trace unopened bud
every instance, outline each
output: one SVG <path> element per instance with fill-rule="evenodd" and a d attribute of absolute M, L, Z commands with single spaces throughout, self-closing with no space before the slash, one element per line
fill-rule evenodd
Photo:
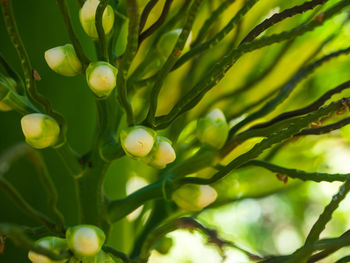
<path fill-rule="evenodd" d="M 174 192 L 172 196 L 172 200 L 181 208 L 187 211 L 199 211 L 210 204 L 216 200 L 217 196 L 217 192 L 211 186 L 206 185 L 187 184 L 182 186 Z"/>
<path fill-rule="evenodd" d="M 34 148 L 41 149 L 51 146 L 55 145 L 59 137 L 60 132 L 60 128 L 57 122 L 51 117 L 47 115 L 39 113 L 33 113 L 24 116 L 21 120 L 21 125 L 23 133 L 25 137 L 26 142 Z"/>
<path fill-rule="evenodd" d="M 56 237 L 45 237 L 36 241 L 36 245 L 47 249 L 50 250 L 58 255 L 63 251 L 68 249 L 65 239 L 60 238 Z M 52 260 L 49 258 L 45 256 L 29 250 L 28 257 L 32 263 L 65 263 L 68 259 L 61 260 L 57 261 Z"/>
<path fill-rule="evenodd" d="M 220 109 L 214 109 L 205 117 L 198 120 L 196 133 L 198 138 L 201 143 L 209 145 L 217 149 L 222 148 L 226 141 L 228 136 L 229 131 L 229 127 L 227 123 L 224 115 Z"/>
<path fill-rule="evenodd" d="M 126 154 L 132 157 L 144 157 L 148 155 L 151 151 L 155 143 L 156 132 L 151 129 L 143 126 L 134 126 L 121 131 L 120 136 L 121 144 Z"/>
<path fill-rule="evenodd" d="M 84 30 L 87 35 L 94 39 L 98 39 L 98 35 L 95 23 L 95 17 L 97 8 L 100 2 L 99 0 L 87 0 L 82 7 L 79 14 L 79 18 L 82 26 Z M 114 12 L 113 8 L 109 5 L 107 5 L 103 13 L 102 20 L 102 24 L 104 31 L 106 35 L 110 32 L 113 27 L 114 23 Z"/>
<path fill-rule="evenodd" d="M 90 88 L 94 93 L 97 97 L 101 98 L 106 97 L 112 92 L 116 85 L 116 76 L 118 71 L 115 67 L 110 64 L 106 62 L 92 62 L 88 67 L 86 72 L 86 76 L 88 84 Z"/>
<path fill-rule="evenodd" d="M 105 241 L 105 235 L 103 231 L 99 228 L 95 226 L 91 225 L 79 225 L 70 228 L 67 230 L 66 235 L 68 246 L 74 253 L 75 255 L 80 256 L 93 256 L 97 255 L 100 251 L 102 246 Z"/>
<path fill-rule="evenodd" d="M 161 56 L 162 56 L 166 58 L 170 55 L 182 31 L 182 29 L 177 29 L 170 31 L 161 36 L 161 37 L 157 43 L 157 50 Z M 192 37 L 192 36 L 191 32 L 185 44 L 184 51 L 189 47 Z"/>
<path fill-rule="evenodd" d="M 166 138 L 161 136 L 157 136 L 157 143 L 154 150 L 153 149 L 152 157 L 151 161 L 148 163 L 152 166 L 160 169 L 165 168 L 167 164 L 172 163 L 176 158 L 176 154 L 172 146 L 172 144 L 170 140 Z"/>
<path fill-rule="evenodd" d="M 54 71 L 59 74 L 66 76 L 74 76 L 82 72 L 82 65 L 75 52 L 74 47 L 70 44 L 65 44 L 67 45 L 57 47 L 50 49 L 45 52 L 45 59 L 49 67 Z"/>

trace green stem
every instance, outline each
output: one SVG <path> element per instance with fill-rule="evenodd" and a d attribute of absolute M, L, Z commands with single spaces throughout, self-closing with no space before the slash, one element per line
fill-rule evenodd
<path fill-rule="evenodd" d="M 31 206 L 11 184 L 1 175 L 0 176 L 0 190 L 9 197 L 22 212 L 31 217 L 43 225 L 47 227 L 48 230 L 56 232 L 55 229 L 56 231 L 55 223 L 45 215 Z"/>
<path fill-rule="evenodd" d="M 130 0 L 126 2 L 128 11 L 129 22 L 128 31 L 127 45 L 126 50 L 122 58 L 120 63 L 119 72 L 117 76 L 117 85 L 118 93 L 117 93 L 119 101 L 125 112 L 128 125 L 133 125 L 134 122 L 133 111 L 132 107 L 128 99 L 127 90 L 127 81 L 129 70 L 131 63 L 137 52 L 138 46 L 139 20 L 139 15 L 137 1 L 135 0 Z"/>
<path fill-rule="evenodd" d="M 57 190 L 55 185 L 51 177 L 48 172 L 46 165 L 40 153 L 34 150 L 32 150 L 28 145 L 27 147 L 31 149 L 29 156 L 28 156 L 37 169 L 40 180 L 46 192 L 46 194 L 48 198 L 48 203 L 51 210 L 56 219 L 56 223 L 57 223 L 56 227 L 58 232 L 64 233 L 64 217 L 57 207 L 58 197 Z"/>
<path fill-rule="evenodd" d="M 77 55 L 83 66 L 83 70 L 84 72 L 90 62 L 88 58 L 86 56 L 82 48 L 81 44 L 74 31 L 66 2 L 66 0 L 56 0 L 63 18 L 66 29 L 68 33 L 70 39 L 73 45 Z"/>
<path fill-rule="evenodd" d="M 325 181 L 329 182 L 340 181 L 345 181 L 350 179 L 350 174 L 330 174 L 326 173 L 308 172 L 302 170 L 294 169 L 287 168 L 275 165 L 264 161 L 257 160 L 253 160 L 248 162 L 245 166 L 250 166 L 250 165 L 264 168 L 273 172 L 288 176 L 288 177 L 305 181 L 312 180 L 310 181 L 320 182 Z"/>
<path fill-rule="evenodd" d="M 91 224 L 102 227 L 105 222 L 105 200 L 103 192 L 103 184 L 106 172 L 109 166 L 109 163 L 104 162 L 100 157 L 98 153 L 94 152 L 87 162 L 82 176 L 76 179 L 78 186 L 78 200 L 80 201 L 81 213 L 81 223 L 87 224 Z"/>
<path fill-rule="evenodd" d="M 188 13 L 187 18 L 185 24 L 182 29 L 181 33 L 171 53 L 167 59 L 164 65 L 158 74 L 150 96 L 150 107 L 146 119 L 147 124 L 154 128 L 155 125 L 155 116 L 157 108 L 158 102 L 158 96 L 162 86 L 163 82 L 173 66 L 176 62 L 180 55 L 184 47 L 194 22 L 196 15 L 203 0 L 195 0 L 192 4 Z"/>
<path fill-rule="evenodd" d="M 106 34 L 105 33 L 103 27 L 102 17 L 109 0 L 101 0 L 96 10 L 95 20 L 95 24 L 99 39 L 100 52 L 101 56 L 100 58 L 99 56 L 99 60 L 101 60 L 109 62 L 108 49 Z"/>
<path fill-rule="evenodd" d="M 65 166 L 70 173 L 74 178 L 80 177 L 83 171 L 82 165 L 80 163 L 80 157 L 74 151 L 67 142 L 65 144 L 60 147 L 55 149 L 57 153 L 61 158 Z"/>

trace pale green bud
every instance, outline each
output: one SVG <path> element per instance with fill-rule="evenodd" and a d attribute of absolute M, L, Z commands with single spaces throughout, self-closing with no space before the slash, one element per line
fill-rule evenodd
<path fill-rule="evenodd" d="M 106 62 L 91 62 L 86 71 L 86 77 L 88 85 L 97 97 L 102 98 L 109 96 L 111 92 L 112 92 L 116 85 L 116 77 L 118 72 L 117 68 Z"/>
<path fill-rule="evenodd" d="M 97 28 L 96 30 L 95 20 L 96 10 L 100 2 L 99 0 L 87 0 L 82 7 L 79 14 L 79 18 L 82 26 L 84 30 L 87 35 L 94 39 L 98 38 Z M 102 24 L 104 31 L 106 35 L 110 32 L 113 27 L 114 23 L 114 12 L 113 8 L 109 5 L 107 5 L 104 11 L 102 18 Z"/>
<path fill-rule="evenodd" d="M 34 113 L 23 116 L 21 120 L 21 125 L 23 133 L 25 137 L 26 142 L 34 148 L 41 149 L 51 146 L 55 145 L 59 137 L 60 132 L 60 128 L 57 122 L 51 117 L 47 115 L 39 113 Z"/>
<path fill-rule="evenodd" d="M 157 43 L 156 47 L 159 54 L 162 56 L 166 58 L 170 55 L 182 31 L 182 29 L 176 29 L 163 34 Z M 192 38 L 191 32 L 185 44 L 184 51 L 189 48 L 190 43 Z"/>
<path fill-rule="evenodd" d="M 95 226 L 91 225 L 80 225 L 69 228 L 66 232 L 66 238 L 68 245 L 68 247 L 72 250 L 75 255 L 83 257 L 86 256 L 95 256 L 100 251 L 102 246 L 105 241 L 105 235 L 103 231 L 99 228 Z"/>
<path fill-rule="evenodd" d="M 63 251 L 68 249 L 65 239 L 60 238 L 56 237 L 45 237 L 36 241 L 36 245 L 47 249 L 50 250 L 55 253 L 59 254 Z M 61 260 L 57 261 L 52 260 L 44 255 L 38 254 L 32 251 L 29 251 L 28 256 L 28 257 L 32 263 L 65 263 L 68 259 Z"/>
<path fill-rule="evenodd" d="M 205 117 L 198 120 L 196 133 L 198 138 L 201 143 L 209 145 L 217 149 L 222 148 L 226 141 L 228 136 L 229 131 L 229 127 L 227 123 L 224 115 L 220 109 L 214 109 Z"/>
<path fill-rule="evenodd" d="M 199 211 L 210 204 L 216 200 L 217 196 L 217 192 L 211 187 L 207 185 L 186 184 L 182 186 L 178 189 L 172 194 L 172 199 L 178 206 L 184 210 L 189 211 Z"/>
<path fill-rule="evenodd" d="M 45 59 L 49 67 L 54 71 L 59 74 L 66 76 L 74 76 L 82 72 L 82 65 L 75 52 L 74 47 L 70 44 L 65 44 L 67 45 L 57 47 L 50 49 L 45 52 Z"/>
<path fill-rule="evenodd" d="M 111 256 L 110 256 L 106 253 L 101 250 L 98 254 L 92 257 L 83 257 L 81 262 L 84 263 L 115 263 Z"/>
<path fill-rule="evenodd" d="M 157 136 L 157 142 L 152 151 L 152 155 L 151 159 L 149 163 L 152 166 L 160 169 L 165 168 L 167 164 L 171 163 L 176 159 L 176 155 L 175 151 L 172 146 L 172 142 L 168 139 L 164 137 L 160 136 Z"/>
<path fill-rule="evenodd" d="M 156 141 L 156 135 L 155 131 L 149 128 L 142 126 L 134 126 L 123 130 L 120 133 L 120 138 L 121 144 L 126 154 L 131 157 L 137 158 L 142 157 L 146 157 L 151 151 Z"/>

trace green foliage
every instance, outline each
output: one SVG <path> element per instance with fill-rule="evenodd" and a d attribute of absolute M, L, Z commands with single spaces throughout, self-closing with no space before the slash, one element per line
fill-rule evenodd
<path fill-rule="evenodd" d="M 329 262 L 347 262 L 350 256 L 343 248 L 350 245 L 347 216 L 341 205 L 350 188 L 348 159 L 350 155 L 349 146 L 350 101 L 349 58 L 349 0 L 274 1 L 258 0 L 180 0 L 128 0 L 110 1 L 106 0 L 50 1 L 24 1 L 2 0 L 0 4 L 2 12 L 0 27 L 0 122 L 0 150 L 0 212 L 0 238 L 0 261 L 25 262 L 29 250 L 32 262 L 146 262 L 159 259 L 170 260 L 179 243 L 174 235 L 182 230 L 199 231 L 224 259 L 231 250 L 241 254 L 249 262 L 316 262 L 329 256 Z M 337 181 L 344 183 L 332 197 L 318 195 L 324 184 Z M 68 243 L 67 247 L 40 246 L 40 240 L 61 240 L 65 237 Z M 229 230 L 218 222 L 222 212 L 225 217 L 236 216 Z M 286 249 L 282 233 L 298 240 Z M 239 212 L 253 210 L 247 217 Z M 337 237 L 320 239 L 321 234 Z"/>

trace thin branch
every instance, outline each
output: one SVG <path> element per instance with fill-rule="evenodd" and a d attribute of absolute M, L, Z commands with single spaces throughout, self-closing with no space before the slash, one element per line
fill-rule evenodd
<path fill-rule="evenodd" d="M 235 245 L 233 242 L 224 240 L 218 237 L 217 231 L 206 227 L 194 219 L 190 217 L 182 217 L 171 221 L 157 228 L 150 233 L 142 246 L 141 253 L 139 258 L 140 262 L 147 262 L 151 252 L 157 242 L 167 234 L 176 230 L 181 229 L 185 229 L 191 231 L 197 230 L 199 231 L 208 237 L 208 243 L 215 244 L 223 253 L 223 246 L 229 246 L 235 248 L 246 254 L 249 258 L 253 260 L 258 260 L 262 257 L 253 254 Z"/>
<path fill-rule="evenodd" d="M 157 21 L 153 24 L 147 29 L 139 35 L 139 40 L 138 38 L 139 47 L 143 41 L 148 37 L 152 35 L 165 21 L 170 9 L 173 0 L 166 0 L 161 14 Z"/>
<path fill-rule="evenodd" d="M 315 223 L 312 227 L 306 239 L 304 246 L 292 254 L 290 259 L 286 262 L 291 263 L 297 263 L 309 258 L 312 253 L 312 245 L 318 240 L 320 235 L 325 228 L 328 222 L 331 220 L 333 212 L 337 209 L 341 201 L 345 198 L 347 194 L 350 190 L 350 181 L 346 181 L 340 188 L 338 192 L 334 195 L 331 201 L 325 208 L 323 212 Z"/>
<path fill-rule="evenodd" d="M 58 197 L 57 190 L 55 185 L 51 177 L 48 172 L 46 165 L 40 153 L 34 150 L 26 145 L 27 148 L 29 148 L 29 153 L 28 157 L 35 166 L 38 172 L 39 177 L 42 184 L 46 193 L 48 199 L 48 203 L 51 210 L 56 219 L 56 227 L 58 232 L 64 233 L 64 216 L 57 207 Z"/>
<path fill-rule="evenodd" d="M 232 4 L 237 0 L 224 0 L 221 4 L 211 15 L 204 23 L 202 27 L 201 27 L 196 39 L 195 39 L 191 45 L 191 46 L 195 46 L 194 47 L 200 44 L 205 37 L 210 28 L 219 18 L 222 13 Z"/>
<path fill-rule="evenodd" d="M 132 125 L 134 123 L 133 110 L 131 105 L 128 99 L 127 90 L 127 86 L 126 84 L 130 66 L 134 57 L 135 57 L 138 47 L 139 18 L 138 6 L 136 0 L 130 0 L 126 2 L 127 6 L 129 20 L 128 33 L 127 46 L 124 54 L 122 58 L 120 63 L 119 72 L 117 76 L 117 87 L 118 93 L 117 93 L 119 101 L 124 110 L 125 111 L 128 125 Z"/>
<path fill-rule="evenodd" d="M 95 20 L 95 24 L 99 40 L 100 52 L 97 52 L 102 56 L 98 59 L 101 60 L 109 62 L 108 50 L 107 39 L 103 28 L 103 24 L 102 20 L 103 14 L 107 6 L 109 0 L 100 0 L 100 1 L 96 10 Z"/>
<path fill-rule="evenodd" d="M 121 252 L 106 244 L 104 244 L 102 248 L 104 252 L 112 254 L 113 256 L 121 260 L 125 263 L 130 262 L 130 260 L 129 258 L 125 253 Z"/>
<path fill-rule="evenodd" d="M 347 117 L 335 123 L 328 125 L 314 128 L 310 128 L 302 130 L 301 132 L 295 135 L 295 136 L 314 135 L 319 135 L 331 132 L 331 131 L 339 129 L 342 127 L 347 125 L 350 124 L 350 117 Z"/>
<path fill-rule="evenodd" d="M 13 162 L 20 157 L 24 155 L 28 154 L 29 148 L 28 146 L 22 144 L 18 144 L 13 147 L 9 150 L 4 153 L 0 157 L 0 187 L 1 191 L 9 197 L 16 205 L 23 212 L 45 226 L 50 230 L 56 230 L 55 223 L 45 215 L 31 206 L 21 195 L 4 177 L 4 175 L 8 170 Z M 47 181 L 46 175 L 40 174 L 41 180 Z M 52 199 L 51 198 L 51 205 L 53 204 L 57 211 L 56 203 L 52 203 Z M 52 194 L 53 202 L 56 201 L 53 192 Z"/>
<path fill-rule="evenodd" d="M 85 71 L 85 70 L 90 62 L 90 61 L 86 56 L 82 48 L 81 44 L 74 31 L 68 9 L 67 5 L 66 0 L 56 0 L 62 16 L 64 21 L 64 23 L 70 39 L 74 47 L 76 53 L 83 66 L 83 70 Z"/>
<path fill-rule="evenodd" d="M 272 172 L 273 172 L 284 175 L 294 179 L 299 179 L 303 181 L 311 181 L 320 182 L 324 181 L 328 182 L 341 181 L 343 182 L 350 179 L 350 174 L 332 174 L 326 173 L 310 172 L 302 171 L 304 170 L 292 169 L 283 167 L 270 163 L 263 161 L 257 160 L 253 160 L 246 163 L 245 166 L 256 166 L 264 168 Z"/>
<path fill-rule="evenodd" d="M 255 125 L 249 129 L 254 129 L 263 128 L 271 125 L 282 120 L 288 119 L 297 116 L 303 115 L 308 113 L 309 112 L 316 110 L 335 94 L 339 93 L 346 89 L 350 87 L 350 81 L 347 81 L 328 91 L 315 101 L 307 106 L 303 108 L 288 112 L 283 113 L 279 115 L 271 120 L 267 122 Z"/>
<path fill-rule="evenodd" d="M 326 257 L 340 249 L 343 246 L 337 246 L 339 247 L 330 248 L 322 250 L 322 251 L 315 254 L 311 256 L 307 262 L 307 263 L 311 263 L 316 262 Z M 350 233 L 350 230 L 348 230 L 339 237 L 341 238 L 345 238 L 349 237 Z"/>
<path fill-rule="evenodd" d="M 224 28 L 209 40 L 203 43 L 193 47 L 190 51 L 184 54 L 176 63 L 172 69 L 173 70 L 177 69 L 190 59 L 195 56 L 202 52 L 207 50 L 215 46 L 231 32 L 243 16 L 260 0 L 248 0 L 232 19 L 228 22 Z"/>
<path fill-rule="evenodd" d="M 257 37 L 263 32 L 270 27 L 279 22 L 289 17 L 295 16 L 296 14 L 300 14 L 305 12 L 316 7 L 317 6 L 325 3 L 329 0 L 315 0 L 307 2 L 306 2 L 301 5 L 292 7 L 292 8 L 281 11 L 283 12 L 277 13 L 266 19 L 249 32 L 245 38 L 241 41 L 240 45 L 246 42 L 249 42 L 253 40 Z"/>
<path fill-rule="evenodd" d="M 189 10 L 186 21 L 183 27 L 180 35 L 171 53 L 167 59 L 164 65 L 158 74 L 153 88 L 151 92 L 150 101 L 150 107 L 146 118 L 146 122 L 150 127 L 154 126 L 155 116 L 157 108 L 158 102 L 158 96 L 162 86 L 163 82 L 180 55 L 185 45 L 187 39 L 189 35 L 195 19 L 196 15 L 203 0 L 194 0 Z"/>
<path fill-rule="evenodd" d="M 158 2 L 160 0 L 149 0 L 149 1 L 146 5 L 141 15 L 139 28 L 140 34 L 145 26 L 150 13 Z"/>

